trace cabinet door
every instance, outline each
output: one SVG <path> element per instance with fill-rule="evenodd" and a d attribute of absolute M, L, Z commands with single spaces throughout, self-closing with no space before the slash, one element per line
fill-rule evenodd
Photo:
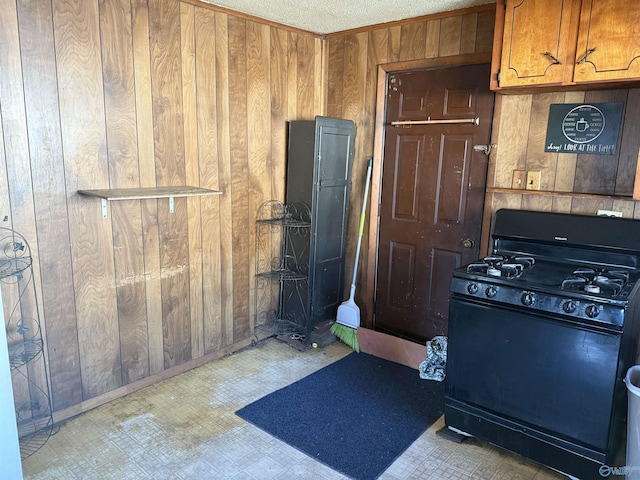
<path fill-rule="evenodd" d="M 335 318 L 338 306 L 344 301 L 344 293 L 347 225 L 348 221 L 351 169 L 354 151 L 355 126 L 352 121 L 322 117 L 316 117 L 316 125 L 314 183 L 312 208 L 311 245 L 309 269 L 310 307 L 310 327 L 324 320 Z"/>
<path fill-rule="evenodd" d="M 506 0 L 503 41 L 499 85 L 500 87 L 561 84 L 563 80 L 569 40 L 569 29 L 572 2 L 568 0 Z"/>
<path fill-rule="evenodd" d="M 592 82 L 616 80 L 640 79 L 640 1 L 626 2 L 618 0 L 583 0 L 580 18 L 574 78 L 575 82 Z"/>

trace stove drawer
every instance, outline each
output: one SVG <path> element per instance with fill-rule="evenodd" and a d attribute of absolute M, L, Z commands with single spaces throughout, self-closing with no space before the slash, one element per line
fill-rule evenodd
<path fill-rule="evenodd" d="M 606 450 L 609 444 L 615 393 L 622 381 L 618 374 L 618 363 L 621 335 L 601 331 L 540 315 L 467 301 L 452 295 L 450 302 L 448 351 L 445 393 L 448 398 L 475 406 L 554 435 L 600 450 Z"/>

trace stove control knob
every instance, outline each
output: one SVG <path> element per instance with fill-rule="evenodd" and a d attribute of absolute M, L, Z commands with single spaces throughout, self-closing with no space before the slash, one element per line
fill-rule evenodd
<path fill-rule="evenodd" d="M 597 317 L 598 316 L 600 312 L 600 308 L 596 305 L 591 305 L 587 306 L 585 311 L 588 317 L 593 318 Z"/>
<path fill-rule="evenodd" d="M 469 294 L 473 295 L 477 293 L 479 289 L 478 285 L 474 283 L 470 283 L 467 287 L 467 290 Z"/>
<path fill-rule="evenodd" d="M 498 292 L 497 288 L 495 286 L 491 286 L 486 289 L 485 293 L 488 298 L 492 298 L 496 296 Z"/>
<path fill-rule="evenodd" d="M 562 308 L 565 313 L 572 313 L 576 311 L 577 306 L 574 300 L 568 300 L 562 304 Z"/>
<path fill-rule="evenodd" d="M 528 306 L 529 306 L 533 305 L 536 301 L 536 296 L 534 293 L 528 292 L 524 292 L 521 297 L 521 301 L 523 305 Z"/>

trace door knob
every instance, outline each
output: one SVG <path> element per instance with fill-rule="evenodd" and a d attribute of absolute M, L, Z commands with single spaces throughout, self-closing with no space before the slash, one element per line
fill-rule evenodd
<path fill-rule="evenodd" d="M 474 247 L 475 243 L 476 242 L 472 239 L 468 238 L 469 239 L 465 239 L 462 244 L 464 248 L 465 248 L 469 249 Z"/>

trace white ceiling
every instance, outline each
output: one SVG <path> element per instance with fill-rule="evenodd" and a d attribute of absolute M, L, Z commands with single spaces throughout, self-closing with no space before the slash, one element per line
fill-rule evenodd
<path fill-rule="evenodd" d="M 377 24 L 479 5 L 493 2 L 496 0 L 204 0 L 209 3 L 278 23 L 321 34 L 332 33 Z"/>

